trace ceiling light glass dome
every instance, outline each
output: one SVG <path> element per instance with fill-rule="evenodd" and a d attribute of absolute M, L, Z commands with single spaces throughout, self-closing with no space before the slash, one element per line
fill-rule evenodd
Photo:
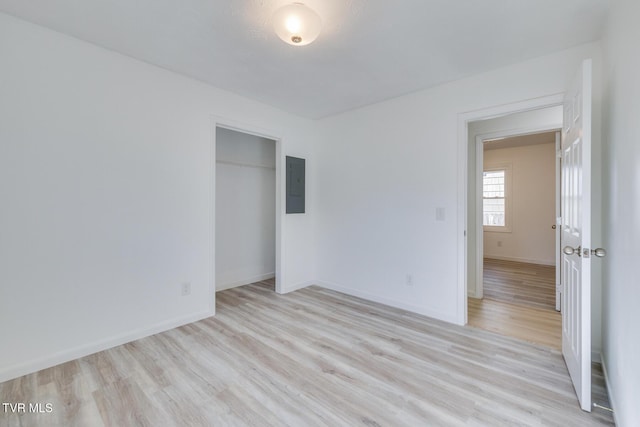
<path fill-rule="evenodd" d="M 296 46 L 302 46 L 307 45 L 314 41 L 320 33 L 322 24 L 320 16 L 310 8 L 301 3 L 294 3 L 282 7 L 276 10 L 273 16 L 272 20 L 275 32 L 286 43 Z"/>

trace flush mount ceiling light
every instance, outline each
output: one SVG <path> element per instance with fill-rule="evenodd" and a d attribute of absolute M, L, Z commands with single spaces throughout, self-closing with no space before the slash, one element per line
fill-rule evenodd
<path fill-rule="evenodd" d="M 273 24 L 276 34 L 286 43 L 296 46 L 302 46 L 307 45 L 314 41 L 319 35 L 321 28 L 321 19 L 318 14 L 308 7 L 301 3 L 295 3 L 281 7 L 276 10 L 273 16 Z"/>

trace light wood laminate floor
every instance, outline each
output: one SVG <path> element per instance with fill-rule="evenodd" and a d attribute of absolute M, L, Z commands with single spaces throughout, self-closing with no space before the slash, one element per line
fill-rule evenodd
<path fill-rule="evenodd" d="M 540 309 L 555 310 L 555 266 L 542 265 L 485 258 L 483 265 L 483 290 L 484 298 L 499 301 L 521 305 Z"/>
<path fill-rule="evenodd" d="M 256 284 L 217 293 L 217 316 L 0 384 L 1 402 L 47 402 L 53 404 L 53 413 L 14 415 L 0 412 L 0 426 L 326 426 L 476 426 L 535 425 L 579 426 L 612 425 L 610 413 L 580 411 L 562 356 L 555 350 L 473 328 L 460 327 L 317 287 L 306 288 L 286 295 L 273 293 L 271 284 Z"/>
<path fill-rule="evenodd" d="M 553 310 L 545 310 L 487 299 L 468 298 L 468 325 L 512 337 L 561 350 L 561 314 Z"/>
<path fill-rule="evenodd" d="M 561 314 L 555 310 L 555 267 L 537 265 L 517 262 L 496 260 L 484 258 L 484 299 L 468 298 L 468 325 L 561 350 Z"/>

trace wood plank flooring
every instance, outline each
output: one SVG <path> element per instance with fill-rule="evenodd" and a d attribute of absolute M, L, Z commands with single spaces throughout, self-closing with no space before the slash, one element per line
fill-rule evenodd
<path fill-rule="evenodd" d="M 589 426 L 614 424 L 609 413 L 598 410 L 588 414 L 580 410 L 564 363 L 558 351 L 474 328 L 460 327 L 313 286 L 282 296 L 272 291 L 272 283 L 259 283 L 217 293 L 217 316 L 0 384 L 0 402 L 53 403 L 53 413 L 15 415 L 0 410 L 0 426 L 358 426 L 491 426 L 512 425 Z"/>
<path fill-rule="evenodd" d="M 542 309 L 555 310 L 555 266 L 549 266 L 484 258 L 483 288 L 484 298 Z"/>
<path fill-rule="evenodd" d="M 555 310 L 555 267 L 484 258 L 484 299 L 468 298 L 468 325 L 561 350 L 561 314 Z"/>
<path fill-rule="evenodd" d="M 487 298 L 483 299 L 468 298 L 468 325 L 512 337 L 560 350 L 562 342 L 561 333 L 561 327 L 562 321 L 560 313 L 554 310 L 533 308 L 526 306 L 506 303 L 501 301 L 495 301 Z"/>

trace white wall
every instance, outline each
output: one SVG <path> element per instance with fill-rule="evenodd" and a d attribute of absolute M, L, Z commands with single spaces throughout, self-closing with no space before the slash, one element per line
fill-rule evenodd
<path fill-rule="evenodd" d="M 638 261 L 638 245 L 640 241 L 640 121 L 640 49 L 638 43 L 640 32 L 637 19 L 640 14 L 640 2 L 634 0 L 616 1 L 606 29 L 603 44 L 605 59 L 604 194 L 605 217 L 604 234 L 604 246 L 609 253 L 604 260 L 603 305 L 603 360 L 609 383 L 615 418 L 619 427 L 640 426 L 640 406 L 637 401 L 640 394 L 640 311 L 640 265 Z"/>
<path fill-rule="evenodd" d="M 274 277 L 275 273 L 276 193 L 276 158 L 275 141 L 252 135 L 223 128 L 216 128 L 216 235 L 215 240 L 216 290 L 222 290 Z"/>
<path fill-rule="evenodd" d="M 314 188 L 314 124 L 266 106 L 0 13 L 0 201 L 0 325 L 0 381 L 213 314 L 212 235 L 214 168 L 212 162 L 213 116 L 267 130 L 282 138 L 282 154 L 308 158 L 309 185 Z M 314 202 L 311 198 L 307 215 L 283 218 L 281 242 L 284 268 L 281 275 L 284 291 L 304 285 L 314 278 L 313 227 Z M 191 296 L 181 297 L 180 284 L 189 281 L 192 286 Z"/>
<path fill-rule="evenodd" d="M 488 169 L 506 164 L 511 165 L 511 231 L 506 233 L 501 232 L 485 231 L 483 241 L 484 257 L 550 265 L 555 265 L 555 231 L 551 228 L 555 221 L 555 158 L 555 142 L 508 148 L 484 150 L 484 167 Z"/>
<path fill-rule="evenodd" d="M 599 44 L 590 44 L 454 82 L 325 119 L 320 122 L 324 129 L 322 141 L 317 148 L 318 173 L 317 178 L 317 267 L 319 283 L 328 287 L 429 315 L 440 319 L 459 322 L 464 316 L 458 284 L 458 241 L 464 230 L 458 228 L 458 217 L 465 219 L 466 213 L 458 210 L 458 118 L 462 113 L 563 92 L 566 84 L 584 58 L 597 56 Z M 444 208 L 445 221 L 436 221 L 436 208 Z M 412 276 L 412 285 L 406 285 L 407 274 Z"/>
<path fill-rule="evenodd" d="M 467 275 L 468 293 L 472 296 L 476 295 L 476 285 L 477 257 L 476 250 L 477 244 L 476 240 L 477 232 L 476 228 L 477 216 L 476 208 L 477 204 L 476 197 L 477 188 L 476 181 L 477 176 L 476 165 L 476 137 L 499 134 L 518 134 L 530 132 L 534 130 L 542 130 L 560 128 L 562 123 L 563 110 L 562 106 L 556 106 L 506 115 L 499 117 L 471 122 L 468 126 L 468 147 L 467 182 L 467 247 L 468 251 L 467 264 Z"/>

